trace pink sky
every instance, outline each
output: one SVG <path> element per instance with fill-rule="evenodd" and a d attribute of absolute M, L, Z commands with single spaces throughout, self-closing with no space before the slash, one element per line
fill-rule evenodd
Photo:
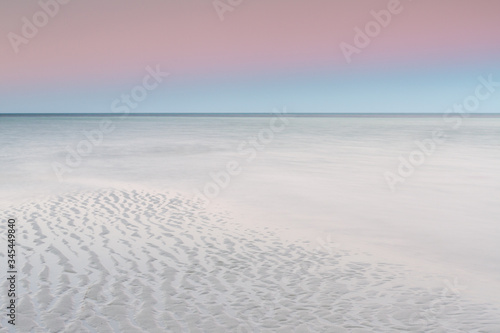
<path fill-rule="evenodd" d="M 225 13 L 225 20 L 221 22 L 211 1 L 153 0 L 138 1 L 126 0 L 92 0 L 78 1 L 74 0 L 60 7 L 60 12 L 48 22 L 27 45 L 21 45 L 19 54 L 14 53 L 7 37 L 8 32 L 21 33 L 23 15 L 30 18 L 41 8 L 37 2 L 24 3 L 3 1 L 0 5 L 0 31 L 4 36 L 0 41 L 0 84 L 9 87 L 20 87 L 28 84 L 67 83 L 89 83 L 118 80 L 141 76 L 146 65 L 161 64 L 165 70 L 179 77 L 193 77 L 217 75 L 353 68 L 371 68 L 397 66 L 420 66 L 443 63 L 448 64 L 477 63 L 500 58 L 500 0 L 401 0 L 403 9 L 360 55 L 354 55 L 352 64 L 346 63 L 339 46 L 342 41 L 352 43 L 356 26 L 362 27 L 372 19 L 369 11 L 385 9 L 389 1 L 371 0 L 277 0 L 271 1 L 245 0 L 231 12 Z"/>

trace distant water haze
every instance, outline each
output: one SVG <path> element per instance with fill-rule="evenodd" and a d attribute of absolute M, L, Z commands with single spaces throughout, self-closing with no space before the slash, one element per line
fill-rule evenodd
<path fill-rule="evenodd" d="M 472 276 L 471 288 L 482 286 L 484 293 L 500 296 L 500 171 L 500 118 L 466 118 L 456 130 L 442 118 L 287 118 L 270 125 L 271 118 L 151 117 L 109 118 L 114 129 L 103 135 L 102 142 L 91 147 L 92 151 L 75 167 L 66 165 L 67 151 L 76 150 L 87 134 L 100 128 L 101 117 L 1 117 L 0 122 L 1 161 L 0 165 L 1 199 L 3 207 L 33 198 L 89 189 L 94 190 L 104 187 L 139 186 L 169 191 L 180 191 L 194 196 L 216 183 L 217 174 L 227 173 L 228 162 L 238 166 L 238 174 L 230 175 L 229 182 L 217 186 L 217 192 L 207 192 L 212 198 L 209 205 L 222 205 L 233 212 L 239 222 L 258 227 L 271 227 L 283 230 L 283 237 L 330 237 L 341 246 L 373 253 L 377 251 L 401 257 L 409 264 L 422 264 Z M 411 153 L 420 151 L 416 143 L 431 139 L 438 129 L 446 135 L 444 142 L 436 143 L 431 153 L 425 154 L 423 164 L 414 166 L 413 174 L 402 177 L 398 170 L 402 159 L 408 160 Z M 386 178 L 388 171 L 400 179 L 392 189 Z M 54 170 L 57 165 L 69 168 L 59 178 Z M 258 135 L 264 131 L 268 136 L 261 140 Z"/>

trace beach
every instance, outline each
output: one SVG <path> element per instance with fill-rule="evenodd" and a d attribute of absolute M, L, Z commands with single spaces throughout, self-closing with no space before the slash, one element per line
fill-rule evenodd
<path fill-rule="evenodd" d="M 0 118 L 1 162 L 0 219 L 16 219 L 17 255 L 17 331 L 22 332 L 496 332 L 500 331 L 499 209 L 497 204 L 500 191 L 498 136 L 499 119 L 467 119 L 460 131 L 453 130 L 440 118 L 297 118 L 276 116 L 259 118 L 181 117 L 148 117 L 110 118 L 109 131 L 100 133 L 102 117 L 4 117 Z M 392 190 L 385 176 L 389 172 L 399 175 L 400 157 L 407 160 L 439 128 L 448 139 L 436 145 L 420 164 Z M 7 318 L 3 316 L 0 324 L 7 333 Z M 8 226 L 2 222 L 0 230 L 4 236 Z"/>

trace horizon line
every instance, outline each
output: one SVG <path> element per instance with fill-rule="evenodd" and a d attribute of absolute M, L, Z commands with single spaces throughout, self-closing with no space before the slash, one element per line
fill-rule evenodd
<path fill-rule="evenodd" d="M 285 113 L 277 112 L 267 112 L 265 113 L 129 113 L 125 114 L 119 113 L 0 113 L 0 117 L 58 117 L 56 116 L 73 117 L 97 116 L 106 117 L 126 117 L 130 116 L 134 117 L 138 117 L 142 116 L 147 117 L 159 116 L 166 117 L 268 117 L 278 115 L 286 117 L 436 117 L 443 116 L 447 113 L 295 113 L 289 112 Z M 472 117 L 500 117 L 500 113 L 468 113 L 467 116 Z"/>

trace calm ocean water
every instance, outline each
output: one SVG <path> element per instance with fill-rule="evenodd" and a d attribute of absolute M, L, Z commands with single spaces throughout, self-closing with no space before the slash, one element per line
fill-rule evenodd
<path fill-rule="evenodd" d="M 211 204 L 223 203 L 242 215 L 242 219 L 254 225 L 284 227 L 303 232 L 329 234 L 342 245 L 355 248 L 378 248 L 403 255 L 413 260 L 473 273 L 489 281 L 489 292 L 500 293 L 500 124 L 500 118 L 465 118 L 460 124 L 440 118 L 288 118 L 271 122 L 272 118 L 149 117 L 109 118 L 114 129 L 99 136 L 101 117 L 0 117 L 0 199 L 3 206 L 47 195 L 63 194 L 67 192 L 128 185 L 212 196 Z M 442 131 L 446 137 L 445 141 L 430 143 L 435 131 Z M 67 156 L 79 150 L 81 159 Z M 393 181 L 392 189 L 386 178 L 389 172 Z M 409 170 L 400 164 L 413 163 Z"/>

